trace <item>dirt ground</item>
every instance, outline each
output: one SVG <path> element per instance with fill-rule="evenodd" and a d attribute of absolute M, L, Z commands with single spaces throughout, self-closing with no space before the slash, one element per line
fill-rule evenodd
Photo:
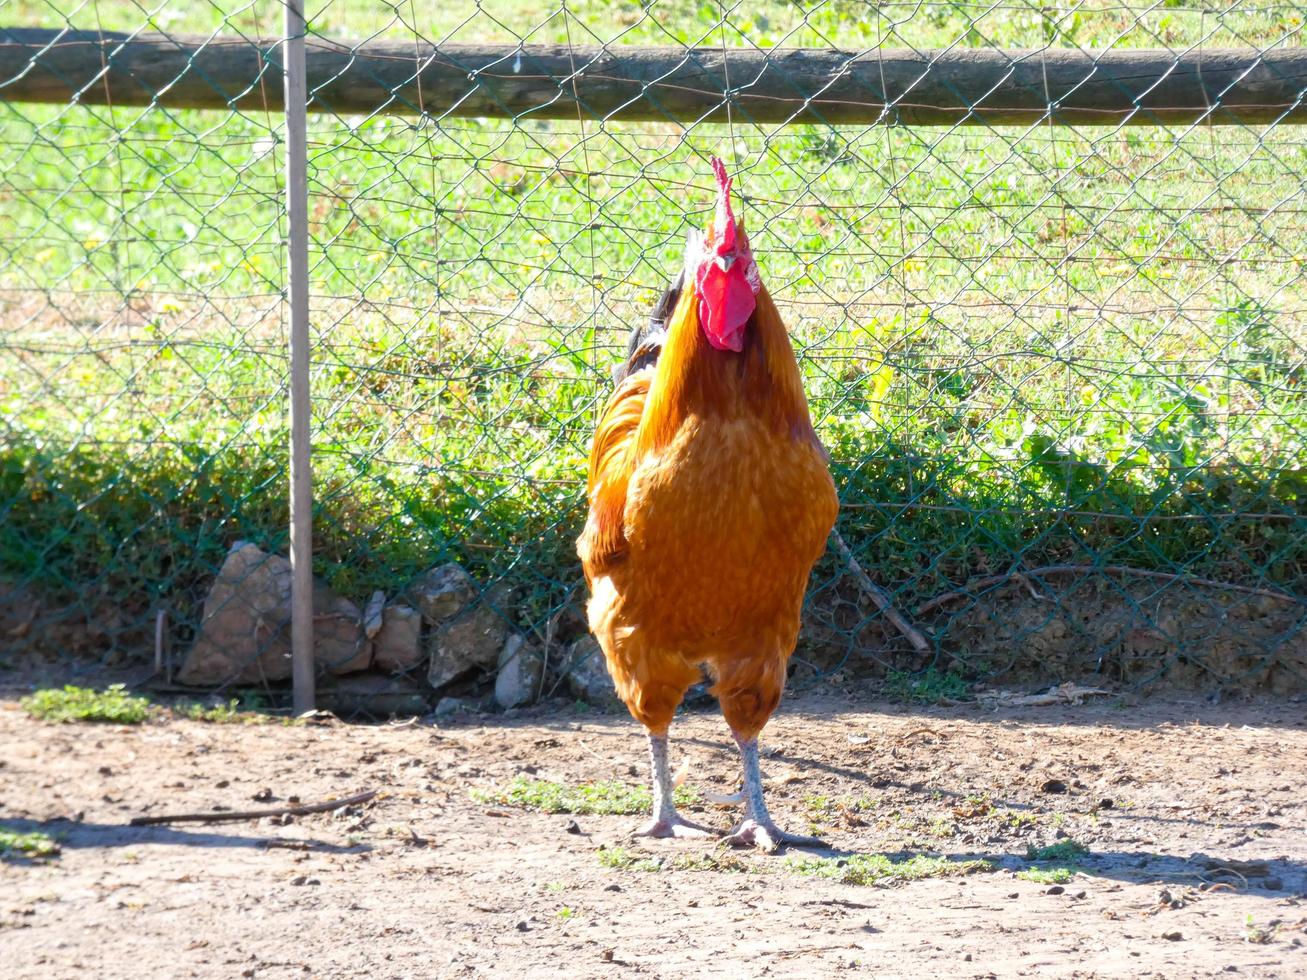
<path fill-rule="evenodd" d="M 851 852 L 986 858 L 995 870 L 867 886 L 796 873 L 791 855 L 729 854 L 697 842 L 628 842 L 639 817 L 542 814 L 473 799 L 472 790 L 499 791 L 519 775 L 574 784 L 600 780 L 645 781 L 645 741 L 627 717 L 569 710 L 398 725 L 241 725 L 165 720 L 134 727 L 47 724 L 30 720 L 13 699 L 0 702 L 0 821 L 11 830 L 41 830 L 60 839 L 63 853 L 45 862 L 0 861 L 0 939 L 7 977 L 767 977 L 875 976 L 1307 977 L 1307 703 L 1289 700 L 1220 705 L 1177 699 L 1028 708 L 926 708 L 808 695 L 788 700 L 765 734 L 768 793 L 777 821 L 799 831 L 818 826 L 837 857 Z M 690 761 L 689 787 L 724 794 L 737 784 L 737 760 L 715 707 L 688 714 L 674 728 L 673 766 Z M 132 815 L 277 805 L 293 795 L 307 802 L 379 789 L 373 802 L 329 814 L 216 825 L 126 826 Z M 1063 887 L 1021 878 L 1029 848 L 1071 840 L 1089 848 Z M 602 846 L 626 848 L 628 858 L 704 856 L 693 868 L 606 868 L 597 854 Z M 688 808 L 702 822 L 728 828 L 731 809 L 705 804 Z"/>

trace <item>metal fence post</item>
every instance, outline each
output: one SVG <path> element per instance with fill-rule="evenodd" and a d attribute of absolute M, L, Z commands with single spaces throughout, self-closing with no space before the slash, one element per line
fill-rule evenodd
<path fill-rule="evenodd" d="M 290 310 L 289 362 L 290 366 L 290 558 L 292 570 L 292 650 L 293 708 L 297 715 L 315 708 L 315 685 L 313 655 L 312 505 L 308 257 L 305 35 L 303 0 L 284 0 L 284 68 L 286 139 L 287 276 Z"/>

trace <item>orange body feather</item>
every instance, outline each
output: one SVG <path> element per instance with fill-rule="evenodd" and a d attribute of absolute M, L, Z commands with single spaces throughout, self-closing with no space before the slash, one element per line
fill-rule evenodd
<path fill-rule="evenodd" d="M 718 680 L 714 689 L 730 727 L 745 739 L 755 736 L 778 704 L 799 628 L 800 607 L 811 568 L 824 549 L 838 506 L 825 455 L 813 430 L 793 350 L 778 310 L 763 287 L 740 353 L 710 346 L 699 326 L 694 289 L 685 289 L 668 324 L 668 338 L 657 364 L 625 379 L 609 401 L 597 428 L 590 460 L 588 522 L 577 546 L 592 594 L 588 610 L 590 625 L 602 648 L 619 692 L 634 716 L 656 734 L 664 734 L 685 691 L 698 677 L 698 665 L 707 663 Z"/>

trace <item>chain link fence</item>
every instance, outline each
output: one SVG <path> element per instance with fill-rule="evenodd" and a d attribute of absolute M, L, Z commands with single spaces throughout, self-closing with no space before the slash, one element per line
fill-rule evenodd
<path fill-rule="evenodd" d="M 437 5 L 339 1 L 308 9 L 313 454 L 319 655 L 339 671 L 365 666 L 455 692 L 531 651 L 535 694 L 557 691 L 570 664 L 586 653 L 577 557 L 589 436 L 626 340 L 678 266 L 686 227 L 705 224 L 713 199 L 707 157 L 726 157 L 762 272 L 791 328 L 819 432 L 832 454 L 847 553 L 833 549 L 814 574 L 794 678 L 935 668 L 981 679 L 1072 678 L 1295 690 L 1307 683 L 1307 395 L 1307 77 L 1301 5 L 773 2 L 486 2 Z M 272 682 L 286 659 L 287 389 L 280 3 L 178 6 L 120 0 L 64 5 L 12 0 L 0 6 L 0 441 L 0 624 L 10 665 L 76 653 L 84 664 L 147 662 L 156 643 L 185 657 L 228 608 L 239 620 L 207 640 L 227 658 L 207 682 Z M 879 587 L 926 642 L 913 646 L 872 600 Z"/>

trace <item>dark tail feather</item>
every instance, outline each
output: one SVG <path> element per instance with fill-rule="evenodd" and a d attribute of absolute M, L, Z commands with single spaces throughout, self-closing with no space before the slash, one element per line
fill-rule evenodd
<path fill-rule="evenodd" d="M 614 383 L 619 384 L 628 376 L 656 363 L 665 340 L 667 324 L 680 298 L 684 282 L 684 270 L 682 270 L 654 307 L 647 324 L 634 328 L 629 336 L 626 360 L 614 369 Z"/>

